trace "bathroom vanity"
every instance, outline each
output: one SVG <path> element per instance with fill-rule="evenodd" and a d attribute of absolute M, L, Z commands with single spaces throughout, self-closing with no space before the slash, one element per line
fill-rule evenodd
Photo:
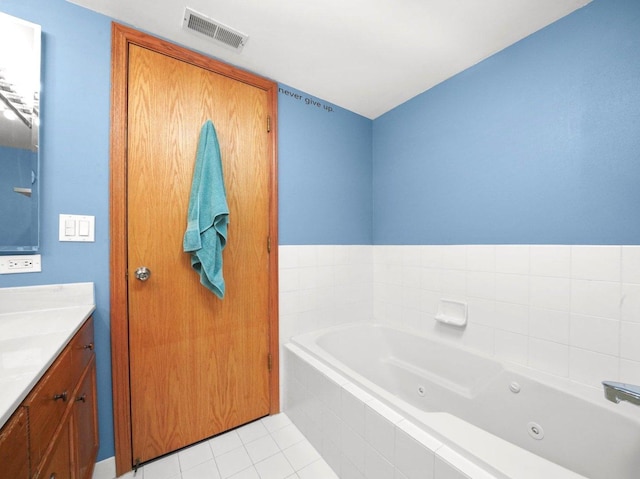
<path fill-rule="evenodd" d="M 98 450 L 98 437 L 93 312 L 93 283 L 79 284 L 0 289 L 0 460 L 2 477 L 57 479 L 90 479 Z"/>

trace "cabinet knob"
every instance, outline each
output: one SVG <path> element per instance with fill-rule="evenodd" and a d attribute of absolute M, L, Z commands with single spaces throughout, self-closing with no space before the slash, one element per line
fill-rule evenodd
<path fill-rule="evenodd" d="M 51 474 L 49 479 L 55 479 L 57 478 L 57 474 L 55 473 L 53 473 Z"/>
<path fill-rule="evenodd" d="M 63 400 L 61 401 L 65 402 L 67 401 L 68 393 L 69 392 L 65 391 L 59 394 L 55 394 L 53 397 L 54 401 Z"/>
<path fill-rule="evenodd" d="M 78 402 L 86 402 L 86 393 L 83 393 L 81 396 L 77 397 L 75 401 Z"/>
<path fill-rule="evenodd" d="M 84 346 L 83 349 L 87 349 L 92 350 L 94 349 L 94 344 L 92 343 L 94 342 L 90 343 Z"/>

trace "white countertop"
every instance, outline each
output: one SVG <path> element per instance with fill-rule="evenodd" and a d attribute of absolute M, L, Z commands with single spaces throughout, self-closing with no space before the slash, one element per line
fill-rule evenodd
<path fill-rule="evenodd" d="M 95 309 L 93 283 L 77 283 L 70 284 L 12 288 L 0 288 L 0 427 L 2 427 L 86 320 Z"/>

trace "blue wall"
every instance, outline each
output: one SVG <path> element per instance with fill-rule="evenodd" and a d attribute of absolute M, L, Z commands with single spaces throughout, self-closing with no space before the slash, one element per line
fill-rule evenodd
<path fill-rule="evenodd" d="M 279 98 L 279 242 L 284 245 L 317 244 L 372 244 L 372 121 L 284 85 L 279 86 Z"/>
<path fill-rule="evenodd" d="M 636 0 L 598 0 L 374 120 L 374 244 L 464 244 L 473 243 L 640 244 L 640 3 Z"/>
<path fill-rule="evenodd" d="M 40 162 L 40 252 L 42 256 L 42 273 L 0 276 L 0 287 L 79 282 L 95 282 L 97 308 L 95 315 L 100 438 L 100 459 L 113 455 L 113 440 L 111 388 L 109 313 L 109 221 L 108 210 L 110 82 L 110 19 L 61 0 L 3 0 L 0 4 L 0 11 L 42 25 L 42 72 Z M 62 243 L 58 241 L 58 214 L 96 215 L 95 243 Z"/>
<path fill-rule="evenodd" d="M 100 460 L 114 455 L 111 386 L 109 312 L 109 213 L 108 209 L 111 19 L 62 0 L 2 0 L 0 11 L 41 25 L 43 34 L 43 69 L 41 151 L 41 235 L 42 273 L 0 276 L 0 287 L 91 281 L 95 283 L 97 308 L 95 315 L 100 433 Z M 292 97 L 293 89 L 282 85 L 279 97 L 279 158 L 280 242 L 286 244 L 368 244 L 372 242 L 371 207 L 371 121 L 360 116 L 300 92 L 295 92 L 300 98 Z M 96 215 L 96 242 L 89 244 L 58 242 L 58 215 L 62 214 Z"/>

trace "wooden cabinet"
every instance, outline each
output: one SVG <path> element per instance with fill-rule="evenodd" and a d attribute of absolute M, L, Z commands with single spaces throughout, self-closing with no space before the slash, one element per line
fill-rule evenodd
<path fill-rule="evenodd" d="M 44 459 L 43 464 L 39 472 L 34 475 L 34 477 L 40 477 L 44 479 L 72 479 L 71 472 L 71 467 L 70 444 L 68 421 L 66 421 L 56 438 L 55 442 L 52 442 L 52 447 L 50 451 Z"/>
<path fill-rule="evenodd" d="M 12 478 L 51 479 L 91 479 L 98 446 L 95 354 L 93 350 L 93 321 L 90 317 L 60 354 L 0 432 L 0 462 L 3 466 L 2 474 Z M 8 472 L 5 467 L 6 463 L 10 467 Z"/>
<path fill-rule="evenodd" d="M 73 380 L 71 373 L 71 357 L 70 350 L 66 348 L 28 396 L 24 403 L 28 411 L 30 434 L 30 459 L 33 467 L 40 465 L 46 454 L 53 446 L 52 439 L 61 427 L 68 408 L 70 397 L 73 392 Z"/>
<path fill-rule="evenodd" d="M 20 407 L 7 422 L 0 432 L 0 464 L 2 477 L 6 477 L 22 479 L 29 479 L 29 473 L 28 427 L 27 422 L 27 413 L 25 408 Z"/>
<path fill-rule="evenodd" d="M 92 474 L 99 444 L 98 436 L 95 359 L 92 358 L 89 365 L 86 369 L 74 399 L 71 429 L 73 435 L 71 439 L 72 443 L 72 462 L 74 466 L 74 472 L 73 477 L 77 479 L 90 479 Z"/>

